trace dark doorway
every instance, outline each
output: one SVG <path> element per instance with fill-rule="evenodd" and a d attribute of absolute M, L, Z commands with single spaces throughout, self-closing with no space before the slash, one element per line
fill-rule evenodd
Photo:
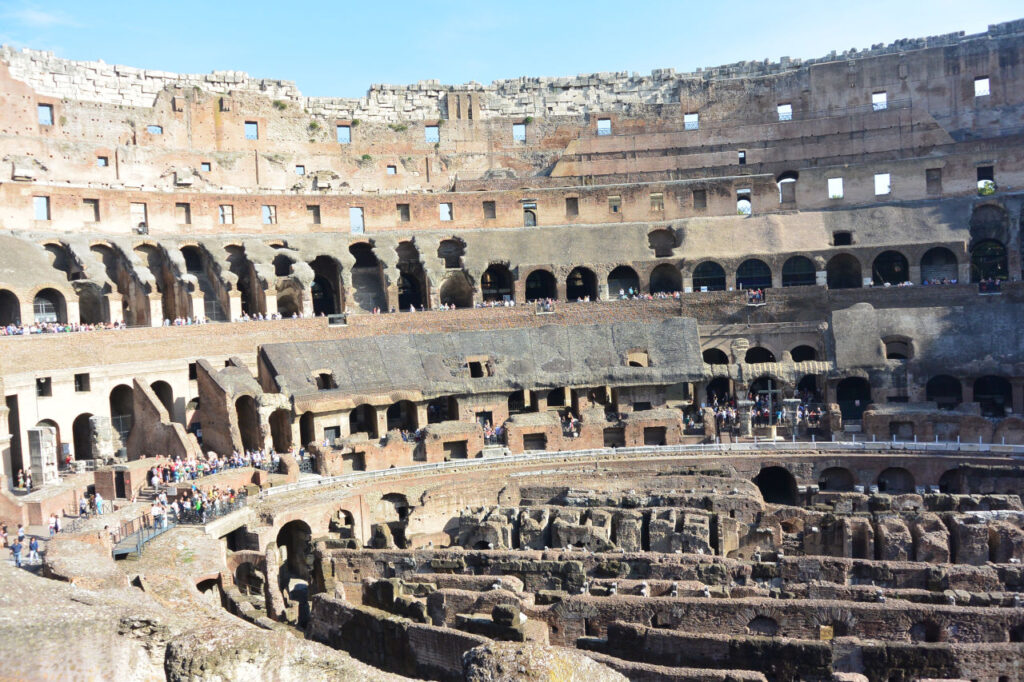
<path fill-rule="evenodd" d="M 788 470 L 777 466 L 764 467 L 755 478 L 754 482 L 760 490 L 765 503 L 795 506 L 797 497 L 797 487 L 795 478 Z"/>

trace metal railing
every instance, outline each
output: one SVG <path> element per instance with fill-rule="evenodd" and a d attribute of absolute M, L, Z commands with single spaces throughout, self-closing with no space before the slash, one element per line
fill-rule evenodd
<path fill-rule="evenodd" d="M 199 510 L 188 508 L 179 512 L 177 522 L 182 525 L 202 525 L 247 507 L 247 498 L 245 494 L 238 495 L 234 502 L 222 502 L 205 505 Z"/>
<path fill-rule="evenodd" d="M 419 473 L 437 473 L 469 468 L 557 460 L 580 460 L 590 458 L 648 455 L 652 456 L 733 454 L 775 452 L 848 452 L 891 451 L 913 453 L 990 453 L 1002 456 L 1024 457 L 1024 445 L 935 441 L 931 442 L 858 440 L 855 435 L 850 441 L 758 441 L 746 443 L 715 443 L 686 445 L 644 446 L 625 448 L 603 448 L 569 451 L 544 451 L 493 458 L 483 458 L 414 465 L 307 480 L 278 486 L 261 491 L 260 500 L 286 493 Z"/>

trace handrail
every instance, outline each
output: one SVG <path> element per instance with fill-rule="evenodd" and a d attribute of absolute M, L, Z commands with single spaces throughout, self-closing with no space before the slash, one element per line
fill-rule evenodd
<path fill-rule="evenodd" d="M 421 464 L 300 481 L 266 489 L 260 492 L 260 500 L 286 493 L 350 483 L 358 483 L 394 476 L 421 473 L 450 471 L 502 463 L 510 464 L 554 460 L 594 458 L 603 456 L 742 453 L 747 452 L 821 451 L 832 452 L 877 450 L 944 453 L 957 452 L 991 453 L 1024 457 L 1024 445 L 1012 445 L 937 441 L 931 442 L 889 441 L 859 441 L 855 438 L 850 441 L 769 441 L 742 443 L 683 444 L 660 446 L 640 446 L 625 448 L 598 448 L 585 450 L 532 452 L 495 458 L 482 458 L 445 462 Z"/>

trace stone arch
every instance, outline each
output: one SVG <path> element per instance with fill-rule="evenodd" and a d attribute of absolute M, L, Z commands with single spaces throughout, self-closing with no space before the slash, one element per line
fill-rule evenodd
<path fill-rule="evenodd" d="M 816 349 L 809 345 L 801 345 L 794 347 L 791 351 L 791 355 L 793 362 L 799 362 L 814 361 L 818 359 L 818 354 Z"/>
<path fill-rule="evenodd" d="M 720 376 L 711 380 L 708 384 L 706 389 L 709 405 L 715 396 L 721 397 L 727 400 L 732 394 L 732 387 L 729 377 Z"/>
<path fill-rule="evenodd" d="M 776 181 L 779 193 L 779 198 L 780 204 L 794 204 L 796 201 L 796 190 L 799 173 L 793 169 L 782 173 L 776 177 Z"/>
<path fill-rule="evenodd" d="M 956 256 L 950 249 L 943 247 L 933 247 L 924 253 L 920 261 L 921 277 L 922 283 L 940 282 L 944 279 L 948 281 L 958 280 L 959 276 L 958 260 Z"/>
<path fill-rule="evenodd" d="M 632 267 L 626 266 L 618 266 L 611 271 L 608 276 L 607 281 L 609 297 L 614 298 L 622 294 L 636 293 L 640 292 L 639 278 L 636 272 Z"/>
<path fill-rule="evenodd" d="M 501 301 L 513 298 L 513 276 L 507 265 L 497 263 L 491 263 L 481 277 L 481 296 L 484 301 Z"/>
<path fill-rule="evenodd" d="M 737 269 L 736 277 L 737 281 L 737 288 L 742 289 L 764 289 L 772 287 L 772 275 L 771 268 L 763 261 L 759 259 L 747 259 L 741 263 Z"/>
<path fill-rule="evenodd" d="M 557 299 L 557 285 L 555 277 L 550 271 L 543 269 L 536 269 L 529 274 L 525 282 L 525 293 L 527 301 L 532 301 L 544 299 Z"/>
<path fill-rule="evenodd" d="M 315 443 L 316 439 L 315 430 L 315 417 L 312 412 L 308 411 L 302 414 L 300 418 L 300 438 L 302 447 L 306 447 L 311 443 Z"/>
<path fill-rule="evenodd" d="M 566 300 L 572 301 L 588 297 L 592 300 L 597 300 L 597 281 L 596 276 L 593 271 L 585 267 L 575 267 L 568 275 L 566 279 Z"/>
<path fill-rule="evenodd" d="M 355 260 L 351 273 L 352 299 L 358 307 L 365 311 L 371 311 L 375 309 L 387 310 L 387 295 L 384 283 L 383 267 L 380 261 L 374 253 L 374 245 L 370 242 L 362 241 L 350 244 L 349 251 Z"/>
<path fill-rule="evenodd" d="M 889 467 L 878 474 L 877 483 L 879 492 L 893 494 L 900 494 L 913 493 L 915 490 L 915 480 L 911 472 L 904 468 L 900 467 Z"/>
<path fill-rule="evenodd" d="M 350 434 L 365 433 L 369 439 L 376 439 L 379 437 L 378 432 L 376 409 L 371 405 L 365 403 L 359 405 L 351 411 L 349 416 Z"/>
<path fill-rule="evenodd" d="M 861 288 L 863 284 L 861 265 L 857 258 L 848 253 L 841 253 L 832 257 L 826 266 L 827 278 L 827 285 L 829 289 Z"/>
<path fill-rule="evenodd" d="M 93 459 L 94 455 L 93 450 L 94 431 L 91 419 L 93 415 L 90 413 L 82 413 L 75 418 L 72 425 L 72 429 L 74 456 L 76 460 Z"/>
<path fill-rule="evenodd" d="M 458 400 L 453 396 L 444 396 L 433 399 L 427 403 L 427 410 L 428 424 L 449 421 L 458 421 L 459 415 Z"/>
<path fill-rule="evenodd" d="M 311 296 L 314 315 L 328 315 L 340 313 L 344 308 L 344 293 L 341 278 L 341 267 L 336 258 L 325 255 L 320 255 L 308 264 L 314 272 L 314 277 L 311 287 Z"/>
<path fill-rule="evenodd" d="M 167 381 L 159 380 L 152 383 L 150 387 L 153 392 L 167 411 L 169 417 L 173 419 L 174 413 L 174 404 L 173 389 Z"/>
<path fill-rule="evenodd" d="M 274 451 L 280 453 L 285 453 L 290 451 L 292 447 L 292 414 L 290 409 L 280 408 L 271 413 L 269 420 L 271 434 Z"/>
<path fill-rule="evenodd" d="M 247 256 L 244 247 L 238 244 L 229 244 L 224 246 L 227 257 L 229 271 L 237 277 L 234 285 L 241 295 L 242 314 L 255 315 L 266 312 L 265 297 L 265 292 L 257 274 L 254 265 Z"/>
<path fill-rule="evenodd" d="M 197 275 L 204 272 L 204 260 L 202 252 L 197 245 L 192 244 L 190 245 L 182 245 L 179 249 L 185 264 L 186 273 Z"/>
<path fill-rule="evenodd" d="M 891 335 L 882 338 L 881 341 L 883 345 L 884 355 L 887 360 L 909 360 L 913 358 L 914 352 L 913 340 L 908 337 L 899 335 Z"/>
<path fill-rule="evenodd" d="M 760 346 L 756 346 L 747 349 L 744 359 L 744 363 L 751 364 L 772 363 L 777 362 L 775 355 L 771 350 Z"/>
<path fill-rule="evenodd" d="M 281 579 L 286 585 L 289 576 L 307 580 L 311 577 L 312 549 L 312 531 L 308 523 L 300 519 L 296 519 L 284 524 L 277 534 L 276 542 L 282 561 L 282 572 Z"/>
<path fill-rule="evenodd" d="M 54 288 L 43 288 L 34 295 L 33 306 L 34 322 L 39 323 L 53 323 L 64 324 L 68 322 L 65 296 Z"/>
<path fill-rule="evenodd" d="M 724 291 L 726 288 L 726 278 L 724 268 L 719 264 L 713 261 L 706 261 L 699 264 L 694 268 L 692 280 L 694 291 Z"/>
<path fill-rule="evenodd" d="M 997 204 L 989 203 L 977 206 L 973 209 L 969 224 L 970 233 L 972 246 L 984 240 L 996 240 L 1003 243 L 1007 243 L 1009 235 L 1010 217 L 1008 210 Z"/>
<path fill-rule="evenodd" d="M 871 392 L 870 385 L 866 379 L 859 377 L 848 377 L 838 383 L 836 389 L 836 400 L 839 406 L 844 420 L 859 420 L 867 406 L 871 401 Z"/>
<path fill-rule="evenodd" d="M 21 315 L 20 302 L 18 298 L 14 293 L 7 289 L 0 289 L 0 325 L 4 326 L 11 325 L 21 325 Z"/>
<path fill-rule="evenodd" d="M 729 365 L 729 357 L 723 350 L 716 348 L 712 348 L 703 351 L 702 358 L 706 364 L 717 365 Z"/>
<path fill-rule="evenodd" d="M 473 305 L 473 285 L 463 271 L 459 271 L 451 274 L 445 279 L 440 288 L 439 293 L 440 301 L 442 305 L 453 306 L 457 308 L 471 308 Z"/>
<path fill-rule="evenodd" d="M 249 395 L 242 395 L 235 400 L 235 408 L 237 423 L 242 448 L 246 451 L 262 449 L 258 411 L 254 398 Z"/>
<path fill-rule="evenodd" d="M 1007 250 L 1003 242 L 993 239 L 987 239 L 974 244 L 971 249 L 971 282 L 976 283 L 986 279 L 993 279 L 1004 280 L 1008 278 L 1008 257 Z"/>
<path fill-rule="evenodd" d="M 792 506 L 796 504 L 797 496 L 797 486 L 795 478 L 791 472 L 780 466 L 768 466 L 762 468 L 754 480 L 761 493 L 763 498 L 766 503 Z"/>
<path fill-rule="evenodd" d="M 970 492 L 966 490 L 962 490 L 960 472 L 959 468 L 946 470 L 939 478 L 938 482 L 939 492 L 943 494 L 966 494 Z"/>
<path fill-rule="evenodd" d="M 670 229 L 654 229 L 648 235 L 648 243 L 656 258 L 671 257 L 677 244 L 676 237 Z"/>
<path fill-rule="evenodd" d="M 383 495 L 380 501 L 375 506 L 374 511 L 373 520 L 378 523 L 404 522 L 408 519 L 411 509 L 407 496 L 402 493 L 388 493 Z"/>
<path fill-rule="evenodd" d="M 962 385 L 960 380 L 948 375 L 938 375 L 933 377 L 925 384 L 926 401 L 936 402 L 939 409 L 952 409 L 962 403 Z"/>
<path fill-rule="evenodd" d="M 778 635 L 779 631 L 779 623 L 774 619 L 766 616 L 760 615 L 749 621 L 746 627 L 747 633 L 751 635 L 757 636 L 774 637 Z"/>
<path fill-rule="evenodd" d="M 674 293 L 682 290 L 682 281 L 681 274 L 678 268 L 668 263 L 664 263 L 654 268 L 651 272 L 649 280 L 650 294 L 665 293 Z"/>
<path fill-rule="evenodd" d="M 134 392 L 132 387 L 124 384 L 119 384 L 112 389 L 109 395 L 109 404 L 111 424 L 112 429 L 119 435 L 122 455 L 127 444 L 129 435 L 133 424 L 134 414 Z"/>
<path fill-rule="evenodd" d="M 417 420 L 417 408 L 415 404 L 408 400 L 401 400 L 388 407 L 386 412 L 387 426 L 387 430 L 399 429 L 409 431 L 414 431 L 418 428 Z"/>
<path fill-rule="evenodd" d="M 412 308 L 419 309 L 425 309 L 429 306 L 428 287 L 426 273 L 423 266 L 418 249 L 412 240 L 407 240 L 399 243 L 396 248 L 399 275 L 397 283 L 399 311 L 408 311 Z"/>
<path fill-rule="evenodd" d="M 796 390 L 799 397 L 806 397 L 812 402 L 820 402 L 821 374 L 807 374 L 800 378 L 796 385 Z"/>
<path fill-rule="evenodd" d="M 909 266 L 908 259 L 900 252 L 893 250 L 888 250 L 876 255 L 872 265 L 872 281 L 875 286 L 890 285 L 898 285 L 909 280 Z"/>
<path fill-rule="evenodd" d="M 1007 409 L 1012 407 L 1012 390 L 1010 382 L 1004 377 L 990 375 L 977 378 L 974 382 L 973 387 L 974 402 L 979 403 L 982 415 L 986 417 L 1002 418 L 1006 416 Z"/>
<path fill-rule="evenodd" d="M 466 252 L 466 244 L 464 240 L 457 238 L 450 238 L 441 241 L 438 248 L 437 255 L 444 263 L 445 269 L 458 269 L 463 267 L 463 258 Z"/>
<path fill-rule="evenodd" d="M 277 289 L 277 303 L 278 313 L 283 317 L 287 318 L 297 316 L 302 316 L 303 312 L 302 299 L 301 291 L 297 283 L 293 280 L 292 279 L 279 281 Z"/>
<path fill-rule="evenodd" d="M 783 287 L 802 286 L 811 286 L 817 283 L 816 269 L 812 260 L 804 256 L 799 255 L 791 257 L 784 262 L 781 275 Z"/>
<path fill-rule="evenodd" d="M 830 467 L 823 470 L 819 476 L 819 489 L 823 491 L 849 492 L 854 489 L 855 481 L 855 477 L 849 469 L 842 467 Z"/>

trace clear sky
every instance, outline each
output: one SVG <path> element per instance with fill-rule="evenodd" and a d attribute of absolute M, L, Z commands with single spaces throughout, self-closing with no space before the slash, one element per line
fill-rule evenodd
<path fill-rule="evenodd" d="M 0 0 L 0 43 L 55 51 L 57 56 L 178 72 L 207 73 L 213 70 L 240 70 L 257 77 L 294 80 L 305 95 L 361 97 L 371 83 L 408 83 L 431 78 L 449 84 L 529 76 L 564 76 L 603 71 L 649 72 L 653 68 L 671 67 L 681 71 L 745 60 L 776 59 L 784 55 L 807 58 L 899 39 L 960 31 L 979 33 L 990 24 L 1024 17 L 1024 2 L 993 0 L 981 3 L 952 0 L 761 1 L 735 0 L 722 2 L 660 1 L 475 0 L 269 2 L 263 1 L 193 0 L 136 2 L 48 0 L 36 3 Z"/>

